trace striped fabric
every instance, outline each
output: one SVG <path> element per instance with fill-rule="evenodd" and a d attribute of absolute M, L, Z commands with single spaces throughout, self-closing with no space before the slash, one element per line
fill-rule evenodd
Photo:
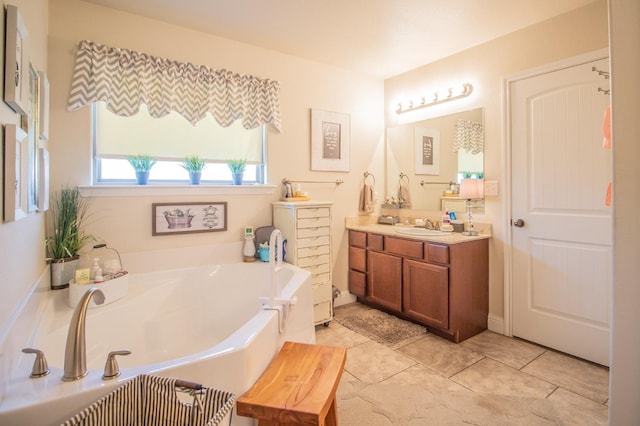
<path fill-rule="evenodd" d="M 120 386 L 62 424 L 64 426 L 74 426 L 78 425 L 93 426 L 212 426 L 219 425 L 222 419 L 233 409 L 236 399 L 235 395 L 224 391 L 204 387 L 200 390 L 190 390 L 191 395 L 198 394 L 199 404 L 194 398 L 194 404 L 187 404 L 179 400 L 176 393 L 176 379 L 144 375 L 140 375 Z"/>
<path fill-rule="evenodd" d="M 248 75 L 242 75 L 222 69 L 214 69 L 189 63 L 183 63 L 125 49 L 115 48 L 84 40 L 79 42 L 68 106 L 70 112 L 95 102 L 104 101 L 111 112 L 121 116 L 130 116 L 137 113 L 141 103 L 147 104 L 151 117 L 160 118 L 175 110 L 193 124 L 201 120 L 208 111 L 222 127 L 228 127 L 237 119 L 248 129 L 271 123 L 276 129 L 281 130 L 279 98 L 279 82 Z"/>

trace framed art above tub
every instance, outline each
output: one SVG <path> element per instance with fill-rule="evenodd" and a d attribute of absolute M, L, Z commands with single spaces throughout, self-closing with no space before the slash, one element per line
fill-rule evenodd
<path fill-rule="evenodd" d="M 203 232 L 227 231 L 227 202 L 187 202 L 185 203 L 152 203 L 152 235 L 154 236 Z"/>

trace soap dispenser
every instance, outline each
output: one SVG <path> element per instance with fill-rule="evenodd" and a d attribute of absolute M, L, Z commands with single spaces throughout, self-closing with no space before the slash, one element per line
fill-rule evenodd
<path fill-rule="evenodd" d="M 243 262 L 255 262 L 256 258 L 255 257 L 256 250 L 254 240 L 255 236 L 253 231 L 253 227 L 248 226 L 244 228 L 244 234 L 245 242 L 243 248 Z"/>

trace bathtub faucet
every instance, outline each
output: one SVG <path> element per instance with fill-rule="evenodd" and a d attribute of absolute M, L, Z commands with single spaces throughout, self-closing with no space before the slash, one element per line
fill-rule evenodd
<path fill-rule="evenodd" d="M 70 322 L 65 351 L 64 370 L 63 381 L 73 381 L 81 379 L 87 375 L 86 358 L 85 323 L 88 306 L 93 296 L 95 303 L 99 305 L 105 302 L 104 292 L 94 287 L 88 290 L 81 298 L 76 307 Z"/>

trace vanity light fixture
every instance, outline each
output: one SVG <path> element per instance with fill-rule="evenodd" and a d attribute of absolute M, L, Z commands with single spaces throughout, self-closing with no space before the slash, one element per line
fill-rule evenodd
<path fill-rule="evenodd" d="M 478 235 L 478 232 L 473 229 L 472 216 L 472 200 L 475 200 L 484 198 L 484 183 L 483 179 L 471 178 L 462 179 L 460 186 L 459 198 L 467 200 L 468 220 L 468 230 L 463 232 L 463 235 L 472 236 Z"/>
<path fill-rule="evenodd" d="M 435 105 L 467 97 L 473 92 L 473 85 L 470 83 L 464 83 L 462 85 L 443 89 L 433 92 L 432 97 L 425 96 L 421 96 L 419 102 L 414 102 L 413 100 L 409 100 L 404 106 L 403 103 L 398 103 L 396 111 L 397 114 L 401 114 L 412 110 Z"/>

